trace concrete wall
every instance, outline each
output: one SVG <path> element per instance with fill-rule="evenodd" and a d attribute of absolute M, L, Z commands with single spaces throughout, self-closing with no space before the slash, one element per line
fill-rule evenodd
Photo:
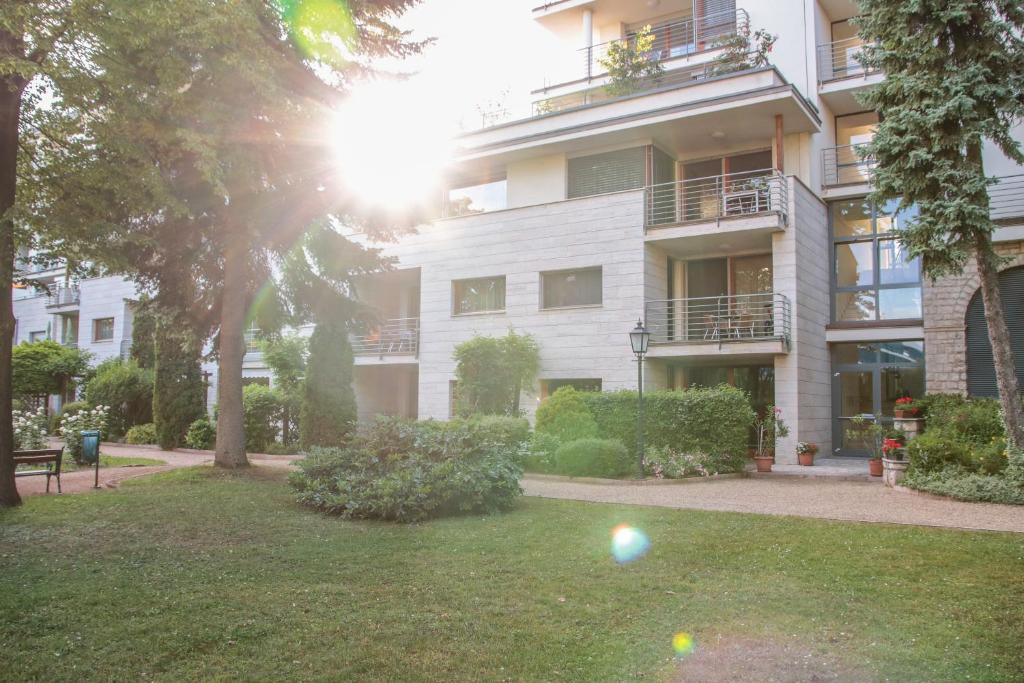
<path fill-rule="evenodd" d="M 80 281 L 81 301 L 79 308 L 79 348 L 93 354 L 95 363 L 120 355 L 122 339 L 130 339 L 130 324 L 126 325 L 126 319 L 129 314 L 127 303 L 137 299 L 138 295 L 135 287 L 131 282 L 119 277 L 104 277 L 84 280 Z M 108 341 L 95 341 L 93 335 L 93 321 L 98 319 L 114 317 L 114 332 L 113 339 Z M 127 330 L 129 336 L 125 336 Z"/>
<path fill-rule="evenodd" d="M 40 294 L 17 299 L 13 303 L 13 310 L 14 316 L 17 321 L 14 344 L 29 341 L 31 332 L 50 331 L 51 338 L 58 339 L 58 330 L 52 316 L 46 310 L 47 295 Z"/>
<path fill-rule="evenodd" d="M 511 163 L 507 165 L 508 206 L 514 208 L 559 201 L 566 199 L 567 169 L 565 154 L 557 154 Z"/>

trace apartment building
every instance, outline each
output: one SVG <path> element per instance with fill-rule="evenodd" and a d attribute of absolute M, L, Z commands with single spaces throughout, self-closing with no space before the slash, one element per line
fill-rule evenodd
<path fill-rule="evenodd" d="M 462 136 L 459 161 L 446 189 L 446 215 L 396 244 L 382 246 L 401 266 L 368 290 L 385 323 L 357 340 L 357 391 L 363 415 L 381 413 L 448 419 L 455 393 L 453 347 L 476 334 L 500 335 L 510 328 L 534 335 L 541 349 L 540 381 L 527 404 L 528 411 L 560 385 L 589 390 L 636 389 L 636 365 L 626 334 L 640 317 L 652 333 L 644 386 L 663 389 L 727 382 L 747 390 L 758 407 L 776 403 L 792 430 L 777 450 L 780 460 L 793 459 L 796 441 L 812 441 L 839 455 L 863 455 L 862 445 L 846 438 L 851 418 L 865 414 L 891 418 L 895 398 L 936 390 L 994 394 L 991 358 L 973 274 L 929 284 L 898 242 L 899 229 L 913 216 L 869 203 L 869 166 L 855 150 L 871 138 L 878 117 L 860 105 L 855 95 L 883 79 L 860 63 L 861 43 L 849 21 L 858 12 L 854 0 L 556 0 L 525 10 L 564 44 L 565 58 L 538 76 L 530 115 L 487 118 L 486 127 Z M 985 150 L 989 174 L 1004 177 L 992 196 L 1000 250 L 1013 258 L 1004 277 L 1018 347 L 1024 339 L 1024 172 L 992 149 Z M 663 62 L 664 76 L 628 95 L 612 96 L 601 60 L 612 41 L 627 39 L 648 24 L 656 38 L 651 58 Z M 715 67 L 722 39 L 745 29 L 764 29 L 778 37 L 766 66 L 723 73 Z"/>

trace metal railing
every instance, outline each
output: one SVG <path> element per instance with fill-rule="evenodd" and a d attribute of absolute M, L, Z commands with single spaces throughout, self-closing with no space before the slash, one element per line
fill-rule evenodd
<path fill-rule="evenodd" d="M 990 209 L 991 220 L 1004 222 L 1024 218 L 1024 174 L 1012 175 L 996 178 L 999 182 L 989 187 Z"/>
<path fill-rule="evenodd" d="M 754 294 L 647 301 L 645 312 L 647 327 L 651 334 L 650 343 L 660 344 L 677 343 L 742 342 L 779 339 L 788 343 L 791 331 L 791 307 L 789 299 L 784 294 L 767 292 Z"/>
<path fill-rule="evenodd" d="M 419 342 L 419 317 L 413 318 L 402 318 L 385 320 L 364 334 L 353 335 L 351 341 L 353 352 L 357 355 L 376 355 L 382 357 L 386 355 L 417 355 Z"/>
<path fill-rule="evenodd" d="M 870 174 L 875 162 L 873 158 L 864 155 L 865 144 L 855 144 L 827 148 L 822 151 L 823 173 L 823 182 L 826 187 L 870 182 Z"/>
<path fill-rule="evenodd" d="M 786 222 L 788 209 L 788 187 L 785 177 L 776 170 L 762 170 L 683 180 L 649 186 L 645 188 L 645 228 L 660 227 L 682 223 L 714 220 L 767 213 L 778 213 Z"/>
<path fill-rule="evenodd" d="M 47 299 L 46 305 L 49 307 L 54 307 L 72 305 L 76 305 L 80 303 L 80 291 L 78 287 L 74 286 L 63 286 L 54 289 Z"/>
<path fill-rule="evenodd" d="M 818 70 L 819 82 L 826 82 L 854 76 L 865 76 L 876 71 L 867 67 L 863 62 L 862 54 L 865 43 L 858 37 L 854 37 L 818 45 Z"/>

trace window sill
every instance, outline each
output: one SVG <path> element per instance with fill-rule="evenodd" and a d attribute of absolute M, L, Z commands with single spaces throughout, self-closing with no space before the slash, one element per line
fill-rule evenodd
<path fill-rule="evenodd" d="M 551 307 L 541 307 L 539 312 L 551 312 L 568 311 L 580 309 L 596 309 L 603 308 L 603 303 L 597 304 L 586 304 Z"/>
<path fill-rule="evenodd" d="M 475 317 L 493 315 L 504 315 L 506 312 L 505 308 L 500 310 L 478 311 L 463 313 L 452 313 L 450 317 L 457 318 Z"/>
<path fill-rule="evenodd" d="M 113 338 L 109 338 L 111 339 L 95 339 L 90 342 L 94 344 L 113 343 Z"/>

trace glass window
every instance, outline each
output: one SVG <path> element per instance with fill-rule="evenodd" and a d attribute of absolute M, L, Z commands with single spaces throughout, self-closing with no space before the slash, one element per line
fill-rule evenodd
<path fill-rule="evenodd" d="M 908 287 L 910 288 L 885 289 L 879 290 L 879 318 L 883 320 L 916 319 L 922 317 L 921 289 L 917 287 Z"/>
<path fill-rule="evenodd" d="M 771 254 L 743 257 L 737 257 L 732 260 L 734 284 L 734 293 L 738 295 L 766 293 L 771 292 L 773 288 L 773 264 Z"/>
<path fill-rule="evenodd" d="M 835 297 L 835 320 L 840 321 L 863 321 L 876 319 L 875 310 L 876 310 L 875 295 L 873 291 L 838 292 Z"/>
<path fill-rule="evenodd" d="M 921 279 L 919 258 L 910 256 L 906 248 L 899 239 L 884 239 L 878 241 L 878 253 L 880 284 L 918 283 Z"/>
<path fill-rule="evenodd" d="M 577 391 L 590 392 L 600 392 L 602 389 L 602 379 L 546 379 L 541 381 L 542 396 L 545 397 L 552 395 L 560 388 L 568 386 L 573 388 Z"/>
<path fill-rule="evenodd" d="M 499 210 L 507 208 L 507 181 L 505 177 L 487 182 L 477 184 L 461 186 L 449 189 L 447 199 L 446 215 L 450 217 L 461 216 Z"/>
<path fill-rule="evenodd" d="M 878 362 L 878 351 L 877 346 L 871 344 L 859 343 L 842 343 L 833 345 L 835 363 L 847 365 L 873 363 Z"/>
<path fill-rule="evenodd" d="M 505 310 L 505 276 L 481 278 L 453 281 L 453 312 L 457 315 L 482 312 L 496 312 Z"/>
<path fill-rule="evenodd" d="M 836 238 L 863 235 L 870 235 L 872 231 L 872 218 L 871 203 L 863 199 L 844 201 L 833 203 L 831 212 L 832 216 L 834 233 Z"/>
<path fill-rule="evenodd" d="M 872 241 L 836 244 L 836 287 L 848 287 L 869 285 L 873 284 L 874 274 L 874 258 Z"/>
<path fill-rule="evenodd" d="M 29 341 L 32 342 L 41 341 L 46 339 L 46 330 L 40 331 L 31 331 L 29 334 Z"/>
<path fill-rule="evenodd" d="M 114 318 L 108 318 L 94 319 L 93 324 L 93 341 L 111 341 L 114 336 Z"/>
<path fill-rule="evenodd" d="M 551 272 L 541 274 L 542 304 L 543 309 L 574 306 L 593 305 L 600 305 L 602 301 L 602 271 L 600 267 L 578 270 Z"/>

